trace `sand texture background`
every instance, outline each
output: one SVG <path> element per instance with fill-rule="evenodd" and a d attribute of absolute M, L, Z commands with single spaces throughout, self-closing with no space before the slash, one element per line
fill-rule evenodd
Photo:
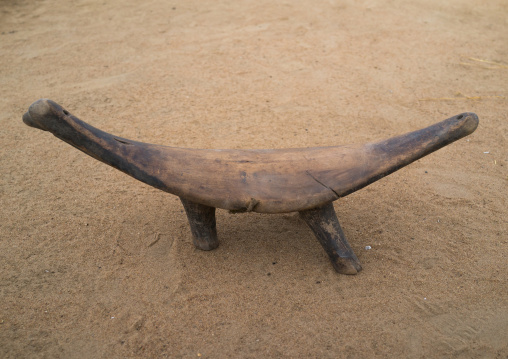
<path fill-rule="evenodd" d="M 317 1 L 238 1 L 2 0 L 0 4 L 0 358 L 132 358 L 508 358 L 508 331 L 508 4 L 505 0 Z M 178 198 L 145 185 L 83 154 L 50 134 L 25 126 L 20 118 L 31 103 L 40 98 L 50 98 L 95 127 L 126 138 L 164 145 L 200 148 L 273 148 L 321 146 L 368 142 L 419 129 L 468 110 L 481 117 L 477 132 L 335 203 L 339 219 L 364 269 L 358 276 L 336 275 L 318 241 L 295 213 L 273 215 L 216 213 L 221 247 L 208 253 L 194 249 L 186 217 Z"/>

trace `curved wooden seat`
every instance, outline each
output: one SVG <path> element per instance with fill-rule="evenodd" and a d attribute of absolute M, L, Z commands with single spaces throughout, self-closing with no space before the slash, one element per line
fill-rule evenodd
<path fill-rule="evenodd" d="M 190 222 L 193 213 L 201 218 L 205 215 L 196 209 L 219 208 L 240 212 L 279 213 L 297 211 L 301 213 L 328 206 L 332 201 L 349 194 L 474 131 L 478 124 L 478 117 L 472 113 L 463 113 L 418 131 L 372 143 L 331 147 L 264 150 L 207 150 L 171 147 L 138 142 L 118 137 L 95 128 L 80 120 L 51 100 L 42 99 L 33 103 L 23 117 L 23 121 L 30 126 L 51 132 L 57 137 L 93 157 L 126 173 L 147 184 L 180 197 L 186 208 Z M 206 238 L 199 248 L 212 249 L 219 243 L 215 240 Z M 195 244 L 197 236 L 194 232 Z"/>

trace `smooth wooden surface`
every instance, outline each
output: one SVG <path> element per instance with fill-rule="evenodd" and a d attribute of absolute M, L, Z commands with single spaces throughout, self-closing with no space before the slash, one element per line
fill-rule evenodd
<path fill-rule="evenodd" d="M 324 205 L 355 191 L 452 142 L 473 132 L 478 124 L 478 117 L 471 112 L 458 115 L 424 129 L 378 142 L 359 145 L 295 149 L 255 150 L 208 150 L 177 148 L 138 142 L 118 137 L 95 128 L 78 119 L 52 100 L 42 99 L 32 104 L 23 119 L 27 125 L 51 132 L 57 137 L 93 157 L 118 169 L 145 183 L 188 200 L 208 206 L 236 211 L 252 211 L 264 213 L 279 213 L 306 210 Z"/>
<path fill-rule="evenodd" d="M 217 235 L 216 225 L 215 208 L 203 205 L 189 201 L 184 198 L 180 198 L 186 212 L 191 230 L 194 245 L 198 248 L 206 251 L 216 249 L 219 245 L 219 241 Z"/>
<path fill-rule="evenodd" d="M 362 270 L 360 263 L 350 246 L 340 225 L 332 203 L 329 203 L 323 206 L 299 212 L 300 216 L 307 224 L 313 232 L 320 243 L 328 255 L 331 262 L 337 273 L 352 275 L 356 274 Z"/>

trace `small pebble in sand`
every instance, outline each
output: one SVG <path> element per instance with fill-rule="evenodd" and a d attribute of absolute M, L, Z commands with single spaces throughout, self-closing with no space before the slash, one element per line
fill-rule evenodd
<path fill-rule="evenodd" d="M 366 245 L 365 250 L 369 250 L 373 247 L 370 246 L 367 246 Z"/>

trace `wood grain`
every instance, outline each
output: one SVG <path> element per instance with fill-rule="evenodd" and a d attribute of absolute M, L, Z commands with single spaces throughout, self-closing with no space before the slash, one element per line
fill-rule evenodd
<path fill-rule="evenodd" d="M 359 145 L 309 148 L 253 150 L 207 150 L 171 147 L 133 141 L 112 135 L 95 128 L 80 120 L 51 100 L 41 99 L 32 104 L 23 119 L 27 125 L 51 132 L 57 137 L 93 157 L 124 172 L 149 185 L 197 203 L 212 207 L 242 212 L 279 213 L 306 210 L 324 205 L 358 190 L 428 154 L 473 132 L 478 124 L 478 117 L 472 113 L 463 113 L 423 129 L 381 141 Z"/>

